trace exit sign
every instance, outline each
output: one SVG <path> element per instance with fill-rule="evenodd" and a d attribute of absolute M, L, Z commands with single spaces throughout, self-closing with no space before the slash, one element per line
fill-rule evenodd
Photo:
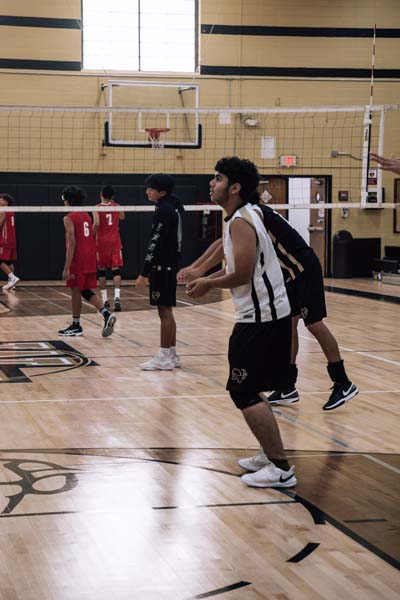
<path fill-rule="evenodd" d="M 279 165 L 283 167 L 293 167 L 297 165 L 297 155 L 280 155 L 279 160 Z"/>

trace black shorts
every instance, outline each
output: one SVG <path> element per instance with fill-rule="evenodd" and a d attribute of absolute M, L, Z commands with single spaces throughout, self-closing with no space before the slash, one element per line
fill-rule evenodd
<path fill-rule="evenodd" d="M 324 287 L 322 270 L 319 260 L 315 260 L 312 264 L 308 265 L 304 272 L 293 281 L 287 283 L 286 289 L 290 304 L 292 317 L 301 315 L 306 326 L 320 321 L 327 316 L 326 308 Z"/>
<path fill-rule="evenodd" d="M 291 355 L 291 315 L 282 319 L 260 323 L 237 323 L 232 332 L 229 342 L 228 358 L 230 371 L 226 389 L 233 392 L 242 393 L 251 393 L 279 389 L 287 385 L 287 378 Z"/>
<path fill-rule="evenodd" d="M 153 267 L 153 268 L 149 275 L 150 293 L 150 304 L 154 306 L 162 306 L 169 307 L 176 306 L 177 271 L 175 268 L 163 267 Z"/>

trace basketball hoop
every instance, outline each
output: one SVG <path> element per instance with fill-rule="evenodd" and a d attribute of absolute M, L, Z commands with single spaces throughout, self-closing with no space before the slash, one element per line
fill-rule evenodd
<path fill-rule="evenodd" d="M 160 149 L 164 148 L 164 140 L 160 139 L 160 135 L 161 133 L 165 133 L 170 131 L 170 128 L 146 128 L 145 130 L 148 134 L 148 139 L 151 143 L 152 148 L 155 149 Z"/>

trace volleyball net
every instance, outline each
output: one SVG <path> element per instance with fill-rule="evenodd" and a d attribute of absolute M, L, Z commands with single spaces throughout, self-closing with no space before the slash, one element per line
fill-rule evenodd
<path fill-rule="evenodd" d="M 252 160 L 257 166 L 263 178 L 278 176 L 318 178 L 322 176 L 331 178 L 332 199 L 337 200 L 339 191 L 346 191 L 348 200 L 365 208 L 370 204 L 382 205 L 382 190 L 381 171 L 369 162 L 369 150 L 385 154 L 385 132 L 389 120 L 389 130 L 400 130 L 400 105 L 368 107 L 272 108 L 205 109 L 201 108 L 139 108 L 87 107 L 83 108 L 0 106 L 0 133 L 2 142 L 0 152 L 0 173 L 94 174 L 121 175 L 143 174 L 143 180 L 148 173 L 157 172 L 184 175 L 212 175 L 215 164 L 221 157 L 235 155 Z M 309 204 L 310 198 L 306 195 L 298 198 L 298 203 Z"/>

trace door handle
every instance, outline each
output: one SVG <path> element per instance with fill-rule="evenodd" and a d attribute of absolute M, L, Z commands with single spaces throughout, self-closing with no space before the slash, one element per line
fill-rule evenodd
<path fill-rule="evenodd" d="M 308 226 L 307 228 L 309 232 L 324 231 L 324 229 L 325 228 L 321 227 Z"/>

